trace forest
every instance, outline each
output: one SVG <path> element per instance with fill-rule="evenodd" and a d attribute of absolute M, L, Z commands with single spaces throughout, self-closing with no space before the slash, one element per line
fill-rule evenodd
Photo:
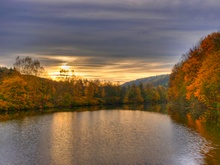
<path fill-rule="evenodd" d="M 13 66 L 13 68 L 0 67 L 0 110 L 5 112 L 10 111 L 28 110 L 32 109 L 41 110 L 47 108 L 55 108 L 97 105 L 141 104 L 146 103 L 165 103 L 169 101 L 170 107 L 170 112 L 177 112 L 183 114 L 191 114 L 197 119 L 204 121 L 211 121 L 216 123 L 220 123 L 220 60 L 220 32 L 215 32 L 202 39 L 181 58 L 180 62 L 173 67 L 171 75 L 169 75 L 169 83 L 168 87 L 160 85 L 154 86 L 149 83 L 146 84 L 142 83 L 136 84 L 139 80 L 134 83 L 129 83 L 126 85 L 122 85 L 118 83 L 96 80 L 90 80 L 81 78 L 72 74 L 67 74 L 72 71 L 61 69 L 60 74 L 56 80 L 46 78 L 42 78 L 41 74 L 45 71 L 38 60 L 34 60 L 29 57 L 21 58 L 17 57 Z M 168 78 L 166 76 L 164 80 Z"/>
<path fill-rule="evenodd" d="M 186 54 L 184 54 L 180 62 L 173 67 L 170 77 L 169 87 L 168 92 L 168 99 L 172 102 L 173 111 L 184 113 L 190 113 L 196 118 L 205 121 L 211 121 L 216 123 L 220 123 L 220 32 L 214 32 L 204 38 L 196 45 Z"/>
<path fill-rule="evenodd" d="M 23 110 L 35 109 L 40 110 L 47 108 L 51 108 L 55 107 L 59 108 L 64 107 L 87 106 L 94 105 L 105 105 L 110 104 L 114 105 L 121 104 L 128 104 L 151 103 L 167 102 L 167 88 L 160 86 L 156 87 L 150 84 L 144 85 L 141 83 L 137 85 L 133 84 L 125 87 L 121 86 L 119 83 L 115 83 L 97 80 L 91 80 L 83 79 L 72 74 L 70 77 L 69 70 L 61 69 L 60 74 L 56 81 L 51 79 L 43 78 L 40 76 L 44 69 L 38 60 L 34 60 L 28 57 L 21 59 L 17 56 L 13 70 L 11 67 L 10 69 L 3 67 L 0 68 L 0 111 Z"/>

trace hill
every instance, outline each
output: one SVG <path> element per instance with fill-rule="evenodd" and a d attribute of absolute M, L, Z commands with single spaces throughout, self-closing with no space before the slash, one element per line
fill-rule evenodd
<path fill-rule="evenodd" d="M 122 83 L 122 86 L 126 86 L 125 87 L 130 85 L 131 86 L 132 84 L 139 85 L 141 82 L 145 87 L 145 85 L 150 84 L 156 87 L 157 86 L 162 85 L 160 86 L 168 87 L 168 84 L 170 75 L 168 74 L 164 75 L 160 75 L 154 76 L 143 78 L 138 79 L 124 83 L 123 85 Z"/>

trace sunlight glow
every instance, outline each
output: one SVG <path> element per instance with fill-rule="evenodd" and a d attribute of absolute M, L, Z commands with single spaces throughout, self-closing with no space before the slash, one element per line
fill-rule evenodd
<path fill-rule="evenodd" d="M 70 66 L 64 65 L 63 66 L 62 64 L 61 69 L 68 70 L 70 69 Z"/>

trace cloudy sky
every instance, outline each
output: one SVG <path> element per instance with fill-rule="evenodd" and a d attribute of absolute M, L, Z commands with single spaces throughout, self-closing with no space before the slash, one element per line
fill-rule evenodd
<path fill-rule="evenodd" d="M 126 81 L 139 78 L 162 74 L 170 73 L 173 65 L 180 60 L 181 55 L 185 53 L 203 37 L 212 32 L 220 30 L 220 0 L 5 0 L 0 0 L 0 66 L 12 67 L 17 56 L 23 57 L 28 56 L 39 60 L 46 69 L 50 75 L 56 74 L 62 65 L 66 65 L 75 70 L 75 73 L 83 77 L 96 79 L 96 78 L 115 81 Z"/>

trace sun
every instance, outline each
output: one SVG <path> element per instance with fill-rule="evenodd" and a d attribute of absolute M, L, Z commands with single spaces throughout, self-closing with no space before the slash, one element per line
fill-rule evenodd
<path fill-rule="evenodd" d="M 70 66 L 64 65 L 63 66 L 62 64 L 61 69 L 68 70 L 70 69 Z"/>

